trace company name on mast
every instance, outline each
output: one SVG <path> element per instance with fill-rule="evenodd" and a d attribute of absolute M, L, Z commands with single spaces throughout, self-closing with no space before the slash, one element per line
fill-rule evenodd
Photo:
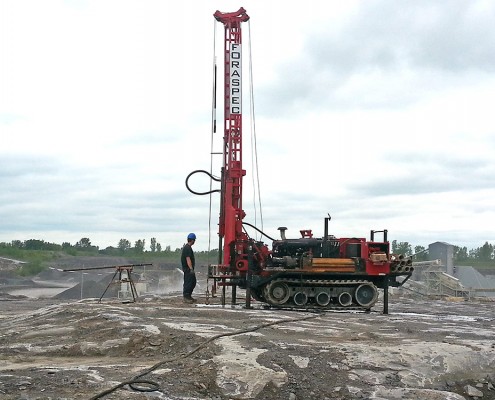
<path fill-rule="evenodd" d="M 233 43 L 231 46 L 230 57 L 230 114 L 241 114 L 242 110 L 242 95 L 241 76 L 242 54 L 241 49 L 241 45 Z"/>

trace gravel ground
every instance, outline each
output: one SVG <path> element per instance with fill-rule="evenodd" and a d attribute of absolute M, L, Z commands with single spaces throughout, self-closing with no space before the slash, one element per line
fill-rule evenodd
<path fill-rule="evenodd" d="M 495 399 L 495 303 L 414 300 L 395 296 L 390 299 L 390 315 L 381 314 L 382 305 L 378 304 L 373 312 L 330 312 L 316 313 L 266 309 L 254 302 L 252 310 L 239 305 L 222 307 L 216 297 L 207 306 L 203 298 L 195 305 L 184 304 L 177 295 L 142 297 L 134 304 L 105 299 L 100 303 L 95 299 L 78 300 L 32 299 L 4 295 L 0 299 L 0 399 L 159 399 L 186 400 L 263 399 L 267 400 L 338 399 Z M 145 383 L 125 384 L 133 380 Z"/>

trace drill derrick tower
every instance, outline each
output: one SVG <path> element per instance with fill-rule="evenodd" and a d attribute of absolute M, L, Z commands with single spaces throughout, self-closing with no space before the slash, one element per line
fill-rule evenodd
<path fill-rule="evenodd" d="M 245 213 L 242 207 L 242 180 L 246 173 L 242 166 L 242 42 L 241 23 L 248 21 L 249 17 L 244 9 L 240 8 L 237 12 L 227 13 L 216 11 L 214 15 L 215 19 L 224 25 L 224 137 L 223 162 L 221 182 L 221 200 L 219 222 L 219 231 L 220 249 L 223 241 L 223 267 L 243 271 L 247 270 L 246 244 L 249 239 L 242 229 L 242 221 L 245 217 Z"/>

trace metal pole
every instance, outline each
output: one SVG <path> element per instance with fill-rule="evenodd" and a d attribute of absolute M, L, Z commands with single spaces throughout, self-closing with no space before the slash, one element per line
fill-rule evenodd
<path fill-rule="evenodd" d="M 222 306 L 225 306 L 226 302 L 226 285 L 225 287 L 226 279 L 224 278 L 221 279 L 222 284 L 222 288 L 221 303 Z"/>
<path fill-rule="evenodd" d="M 384 299 L 383 314 L 388 314 L 388 297 L 389 281 L 389 277 L 387 276 L 385 276 L 384 287 Z"/>
<path fill-rule="evenodd" d="M 236 298 L 237 294 L 236 292 L 237 286 L 238 285 L 234 284 L 230 287 L 232 288 L 232 292 L 231 305 L 236 305 Z"/>
<path fill-rule="evenodd" d="M 246 294 L 245 307 L 248 309 L 252 308 L 251 307 L 251 275 L 253 260 L 253 246 L 252 242 L 250 242 L 248 248 L 248 269 L 246 277 Z"/>

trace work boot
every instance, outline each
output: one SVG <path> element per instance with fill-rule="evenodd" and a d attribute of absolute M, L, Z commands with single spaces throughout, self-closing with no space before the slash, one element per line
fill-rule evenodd
<path fill-rule="evenodd" d="M 194 299 L 193 299 L 190 297 L 184 297 L 183 299 L 183 303 L 186 303 L 191 304 L 195 302 Z"/>

